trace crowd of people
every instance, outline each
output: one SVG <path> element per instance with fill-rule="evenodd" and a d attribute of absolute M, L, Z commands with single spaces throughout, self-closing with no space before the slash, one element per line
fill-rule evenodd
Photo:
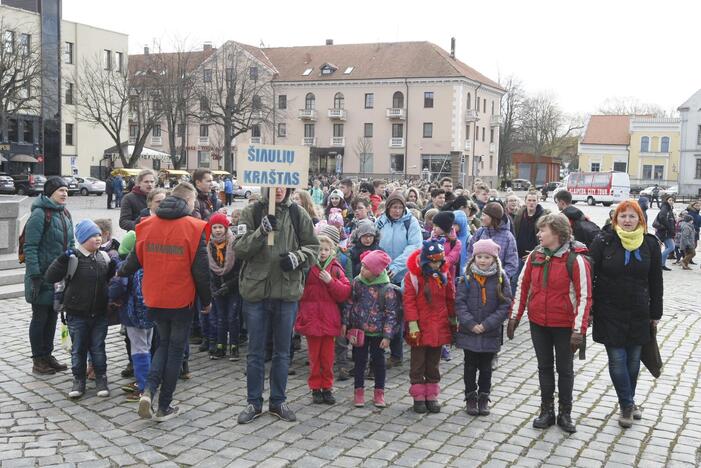
<path fill-rule="evenodd" d="M 120 227 L 128 232 L 118 243 L 107 220 L 82 220 L 74 226 L 66 207 L 67 187 L 61 178 L 48 178 L 43 194 L 34 202 L 26 230 L 26 298 L 34 311 L 29 331 L 35 372 L 44 375 L 68 369 L 52 356 L 57 315 L 64 314 L 72 342 L 71 369 L 74 379 L 69 398 L 80 398 L 86 393 L 86 380 L 94 378 L 98 396 L 109 396 L 105 342 L 108 325 L 122 325 L 129 364 L 121 373 L 136 380 L 124 388 L 141 417 L 167 420 L 180 411 L 171 404 L 178 378 L 189 378 L 190 343 L 213 359 L 246 360 L 247 402 L 237 421 L 244 425 L 263 414 L 266 361 L 270 362 L 268 412 L 285 421 L 297 420 L 285 397 L 291 359 L 305 337 L 311 404 L 337 404 L 333 381 L 354 379 L 353 406 L 364 407 L 366 380 L 372 380 L 372 405 L 385 408 L 386 369 L 404 366 L 406 347 L 413 412 L 440 413 L 440 362 L 451 359 L 451 345 L 463 350 L 466 412 L 473 416 L 489 415 L 492 373 L 505 335 L 512 340 L 526 309 L 541 389 L 541 411 L 533 426 L 542 429 L 556 424 L 569 433 L 577 431 L 572 417 L 575 351 L 584 347 L 588 327 L 593 324 L 593 339 L 606 347 L 611 378 L 620 404 L 619 425 L 629 427 L 643 414 L 634 397 L 642 346 L 652 340 L 662 313 L 662 268 L 679 232 L 679 261 L 686 267 L 691 264 L 699 234 L 699 202 L 688 207 L 679 230 L 669 197 L 653 224 L 657 235 L 649 234 L 645 201 L 623 201 L 612 211 L 609 223 L 601 229 L 574 206 L 568 191 L 557 192 L 558 214 L 541 207 L 539 193 L 531 190 L 522 198 L 511 192 L 504 198 L 480 180 L 467 190 L 446 177 L 435 183 L 314 179 L 307 190 L 267 188 L 244 208 L 228 211 L 213 191 L 210 170 L 196 170 L 191 184 L 183 181 L 169 192 L 156 186 L 156 174 L 144 169 L 120 201 Z M 268 214 L 268 197 L 275 199 L 275 214 Z M 555 412 L 556 372 L 558 404 Z"/>

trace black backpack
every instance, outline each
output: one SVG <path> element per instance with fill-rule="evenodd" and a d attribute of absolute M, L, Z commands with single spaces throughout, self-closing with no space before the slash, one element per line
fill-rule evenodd
<path fill-rule="evenodd" d="M 576 240 L 583 243 L 589 248 L 594 240 L 601 232 L 601 230 L 598 225 L 589 220 L 584 218 L 581 218 L 574 222 L 573 233 Z"/>

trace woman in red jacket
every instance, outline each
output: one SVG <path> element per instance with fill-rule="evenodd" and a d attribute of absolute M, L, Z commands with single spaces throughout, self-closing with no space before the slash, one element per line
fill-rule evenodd
<path fill-rule="evenodd" d="M 350 297 L 351 287 L 342 267 L 335 257 L 336 243 L 327 236 L 319 235 L 319 263 L 313 266 L 308 273 L 303 295 L 299 303 L 299 310 L 294 329 L 307 338 L 310 373 L 308 379 L 308 384 L 312 392 L 313 404 L 336 404 L 331 390 L 333 384 L 334 338 L 340 335 L 341 321 L 339 305 Z"/>
<path fill-rule="evenodd" d="M 591 304 L 591 276 L 590 265 L 581 254 L 587 251 L 585 246 L 572 240 L 572 232 L 568 218 L 559 213 L 543 215 L 538 221 L 540 245 L 527 258 L 520 276 L 509 318 L 507 333 L 508 339 L 513 339 L 515 329 L 527 305 L 530 324 L 531 336 L 537 359 L 541 396 L 541 415 L 534 420 L 533 427 L 542 429 L 557 424 L 568 433 L 577 432 L 571 417 L 573 381 L 573 352 L 581 346 L 585 335 Z M 555 386 L 554 361 L 557 368 L 558 380 L 559 412 L 556 419 L 554 411 L 554 396 Z"/>
<path fill-rule="evenodd" d="M 410 255 L 407 261 L 408 272 L 404 282 L 404 293 L 403 297 L 404 315 L 407 342 L 411 347 L 410 394 L 414 400 L 413 410 L 418 413 L 436 413 L 441 411 L 438 402 L 440 376 L 439 367 L 442 346 L 452 342 L 452 328 L 456 323 L 454 307 L 455 295 L 454 279 L 445 258 L 443 242 L 435 239 L 423 241 L 423 247 Z"/>

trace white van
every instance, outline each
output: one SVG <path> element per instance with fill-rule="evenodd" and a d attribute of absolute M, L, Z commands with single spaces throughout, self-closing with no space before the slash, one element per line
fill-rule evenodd
<path fill-rule="evenodd" d="M 594 205 L 601 202 L 604 206 L 610 206 L 614 203 L 618 203 L 630 197 L 630 179 L 628 174 L 624 172 L 612 172 L 574 172 L 569 174 L 563 184 L 563 188 L 569 191 L 572 195 L 573 203 L 577 201 L 586 201 L 588 205 Z"/>

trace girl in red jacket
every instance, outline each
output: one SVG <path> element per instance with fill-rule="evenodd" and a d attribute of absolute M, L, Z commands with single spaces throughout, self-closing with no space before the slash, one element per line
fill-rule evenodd
<path fill-rule="evenodd" d="M 411 347 L 410 394 L 414 400 L 413 410 L 418 413 L 436 413 L 441 411 L 438 402 L 440 376 L 439 367 L 442 346 L 452 342 L 452 330 L 456 323 L 454 310 L 455 288 L 453 277 L 449 267 L 445 260 L 443 241 L 432 239 L 423 242 L 422 248 L 411 254 L 407 262 L 408 273 L 405 278 L 403 302 L 407 333 L 406 340 Z"/>
<path fill-rule="evenodd" d="M 318 239 L 320 245 L 318 263 L 312 267 L 308 274 L 303 295 L 299 303 L 299 310 L 294 329 L 307 338 L 310 373 L 308 379 L 308 384 L 312 392 L 313 404 L 335 404 L 335 399 L 331 391 L 333 384 L 334 338 L 340 335 L 341 321 L 339 305 L 350 297 L 351 287 L 342 267 L 335 258 L 336 243 L 330 238 L 319 234 Z"/>

